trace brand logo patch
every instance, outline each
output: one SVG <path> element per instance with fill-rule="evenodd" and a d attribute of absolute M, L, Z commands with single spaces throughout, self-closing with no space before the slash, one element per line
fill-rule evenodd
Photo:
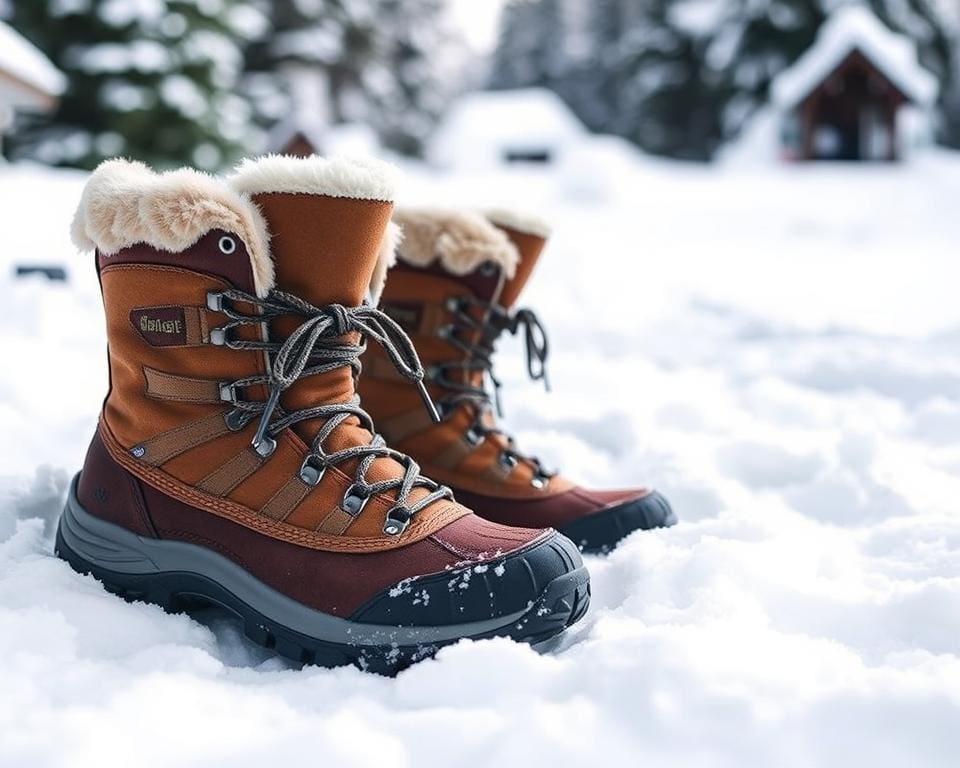
<path fill-rule="evenodd" d="M 422 305 L 413 303 L 405 304 L 385 304 L 381 306 L 382 311 L 394 320 L 407 333 L 413 335 L 419 333 L 422 319 Z"/>
<path fill-rule="evenodd" d="M 154 346 L 178 346 L 187 344 L 187 337 L 183 307 L 176 307 L 165 306 L 144 308 L 132 310 L 130 314 L 130 320 L 134 328 L 146 342 Z"/>

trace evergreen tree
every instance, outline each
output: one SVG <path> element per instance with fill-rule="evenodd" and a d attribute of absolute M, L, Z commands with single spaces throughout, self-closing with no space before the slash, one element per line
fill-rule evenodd
<path fill-rule="evenodd" d="M 15 137 L 14 154 L 53 164 L 91 168 L 105 158 L 120 155 L 140 159 L 161 167 L 186 163 L 214 169 L 228 162 L 241 152 L 247 135 L 248 108 L 234 92 L 243 59 L 235 41 L 252 35 L 259 19 L 238 0 L 144 0 L 137 2 L 114 0 L 13 0 L 9 9 L 11 24 L 48 55 L 68 77 L 68 89 L 54 115 L 31 120 Z"/>
<path fill-rule="evenodd" d="M 249 75 L 247 87 L 262 125 L 268 126 L 295 112 L 312 121 L 321 116 L 303 115 L 303 110 L 324 111 L 323 120 L 333 123 L 364 121 L 370 123 L 387 145 L 406 153 L 417 153 L 442 108 L 447 91 L 440 70 L 446 38 L 442 22 L 445 9 L 444 0 L 270 0 L 265 4 L 271 31 L 248 49 L 247 60 Z M 303 86 L 317 93 L 303 94 Z"/>
<path fill-rule="evenodd" d="M 491 87 L 506 88 L 540 85 L 555 89 L 591 129 L 627 136 L 648 151 L 673 157 L 709 159 L 721 144 L 735 136 L 756 109 L 768 101 L 771 82 L 810 46 L 830 12 L 849 0 L 686 0 L 595 0 L 589 5 L 586 19 L 575 19 L 572 30 L 562 0 L 513 0 L 504 10 L 501 35 L 491 68 Z M 938 0 L 863 0 L 885 25 L 916 42 L 921 62 L 941 80 L 941 140 L 960 146 L 960 89 L 957 44 Z M 589 54 L 580 62 L 563 58 L 564 41 L 589 39 Z"/>
<path fill-rule="evenodd" d="M 676 4 L 668 0 L 651 0 L 646 3 L 617 48 L 611 63 L 617 75 L 618 98 L 612 130 L 631 139 L 650 153 L 684 159 L 707 160 L 723 140 L 722 114 L 724 103 L 730 93 L 729 72 L 723 67 L 714 65 L 707 54 L 710 36 L 690 27 L 676 13 Z"/>
<path fill-rule="evenodd" d="M 424 141 L 432 130 L 450 95 L 450 85 L 442 70 L 449 33 L 442 22 L 446 7 L 445 0 L 377 0 L 378 31 L 375 60 L 365 79 L 370 99 L 369 120 L 385 145 L 405 154 L 418 155 L 422 150 Z"/>
<path fill-rule="evenodd" d="M 332 93 L 334 85 L 325 78 L 340 66 L 347 40 L 341 0 L 259 0 L 267 21 L 267 27 L 264 34 L 249 45 L 246 51 L 246 74 L 244 88 L 251 100 L 257 122 L 267 128 L 303 107 L 296 101 L 302 96 L 297 92 L 296 73 L 313 71 L 323 75 L 306 85 L 324 91 L 314 96 L 334 112 L 338 111 L 339 99 L 334 99 Z M 342 90 L 342 77 L 338 76 L 337 84 Z"/>
<path fill-rule="evenodd" d="M 500 26 L 499 42 L 494 54 L 490 82 L 492 88 L 513 88 L 534 86 L 555 87 L 566 72 L 564 56 L 567 27 L 562 0 L 512 0 L 503 8 Z"/>

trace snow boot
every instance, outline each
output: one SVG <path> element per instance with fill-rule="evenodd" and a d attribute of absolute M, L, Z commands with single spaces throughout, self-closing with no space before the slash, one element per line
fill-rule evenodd
<path fill-rule="evenodd" d="M 74 481 L 57 531 L 57 553 L 77 570 L 91 573 L 119 594 L 177 610 L 202 602 L 221 605 L 240 617 L 249 638 L 297 661 L 332 666 L 349 663 L 389 673 L 462 638 L 510 637 L 531 643 L 554 636 L 585 614 L 589 581 L 576 546 L 556 532 L 494 525 L 455 502 L 449 489 L 421 475 L 415 461 L 386 445 L 359 404 L 354 388 L 364 342 L 379 345 L 413 391 L 423 390 L 421 363 L 402 329 L 363 299 L 378 292 L 393 254 L 391 177 L 386 167 L 335 160 L 270 157 L 245 163 L 229 180 L 219 180 L 188 169 L 158 175 L 139 163 L 108 161 L 87 183 L 74 223 L 74 239 L 83 250 L 95 250 L 106 315 L 110 387 L 84 466 Z"/>
<path fill-rule="evenodd" d="M 636 530 L 670 526 L 677 520 L 664 496 L 648 488 L 605 491 L 586 490 L 556 473 L 546 471 L 539 460 L 522 454 L 496 424 L 489 380 L 499 395 L 499 384 L 491 372 L 495 339 L 504 332 L 524 332 L 530 377 L 545 380 L 546 336 L 533 311 L 514 307 L 541 254 L 548 232 L 541 222 L 503 213 L 484 217 L 471 213 L 436 210 L 401 210 L 394 216 L 405 232 L 397 265 L 391 269 L 380 307 L 409 333 L 426 367 L 426 380 L 444 420 L 433 424 L 418 406 L 417 398 L 398 389 L 398 378 L 384 352 L 372 348 L 365 353 L 361 396 L 388 441 L 416 458 L 428 473 L 453 489 L 458 500 L 489 520 L 503 524 L 537 528 L 550 526 L 569 536 L 584 552 L 607 552 L 624 536 Z"/>

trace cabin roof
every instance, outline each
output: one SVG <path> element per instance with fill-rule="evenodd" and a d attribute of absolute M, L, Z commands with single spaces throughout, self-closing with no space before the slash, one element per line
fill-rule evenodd
<path fill-rule="evenodd" d="M 772 87 L 773 99 L 780 108 L 791 109 L 801 102 L 826 80 L 851 54 L 858 52 L 909 100 L 923 106 L 932 105 L 938 94 L 937 79 L 919 63 L 915 44 L 904 36 L 893 32 L 878 20 L 870 10 L 860 5 L 851 5 L 839 9 L 830 16 L 819 31 L 815 42 L 795 63 L 776 78 Z"/>

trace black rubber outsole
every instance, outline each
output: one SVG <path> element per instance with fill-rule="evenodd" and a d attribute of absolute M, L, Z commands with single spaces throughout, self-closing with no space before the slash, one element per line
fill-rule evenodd
<path fill-rule="evenodd" d="M 78 572 L 94 576 L 109 591 L 131 602 L 140 601 L 157 605 L 170 613 L 188 613 L 210 605 L 219 606 L 240 619 L 246 637 L 253 642 L 297 663 L 331 668 L 350 665 L 391 677 L 414 663 L 433 656 L 440 648 L 463 639 L 481 639 L 505 637 L 531 645 L 555 637 L 584 616 L 589 606 L 590 596 L 589 576 L 583 566 L 554 579 L 545 585 L 539 597 L 521 617 L 507 625 L 479 634 L 423 645 L 352 645 L 322 641 L 291 629 L 258 612 L 223 586 L 203 575 L 182 571 L 143 575 L 122 573 L 89 563 L 67 545 L 58 526 L 54 553 Z"/>
<path fill-rule="evenodd" d="M 589 554 L 606 554 L 613 550 L 622 539 L 635 531 L 669 527 L 677 523 L 678 519 L 666 498 L 658 492 L 652 491 L 644 497 L 618 505 L 579 519 L 559 528 L 559 531 L 574 542 L 582 552 Z"/>

